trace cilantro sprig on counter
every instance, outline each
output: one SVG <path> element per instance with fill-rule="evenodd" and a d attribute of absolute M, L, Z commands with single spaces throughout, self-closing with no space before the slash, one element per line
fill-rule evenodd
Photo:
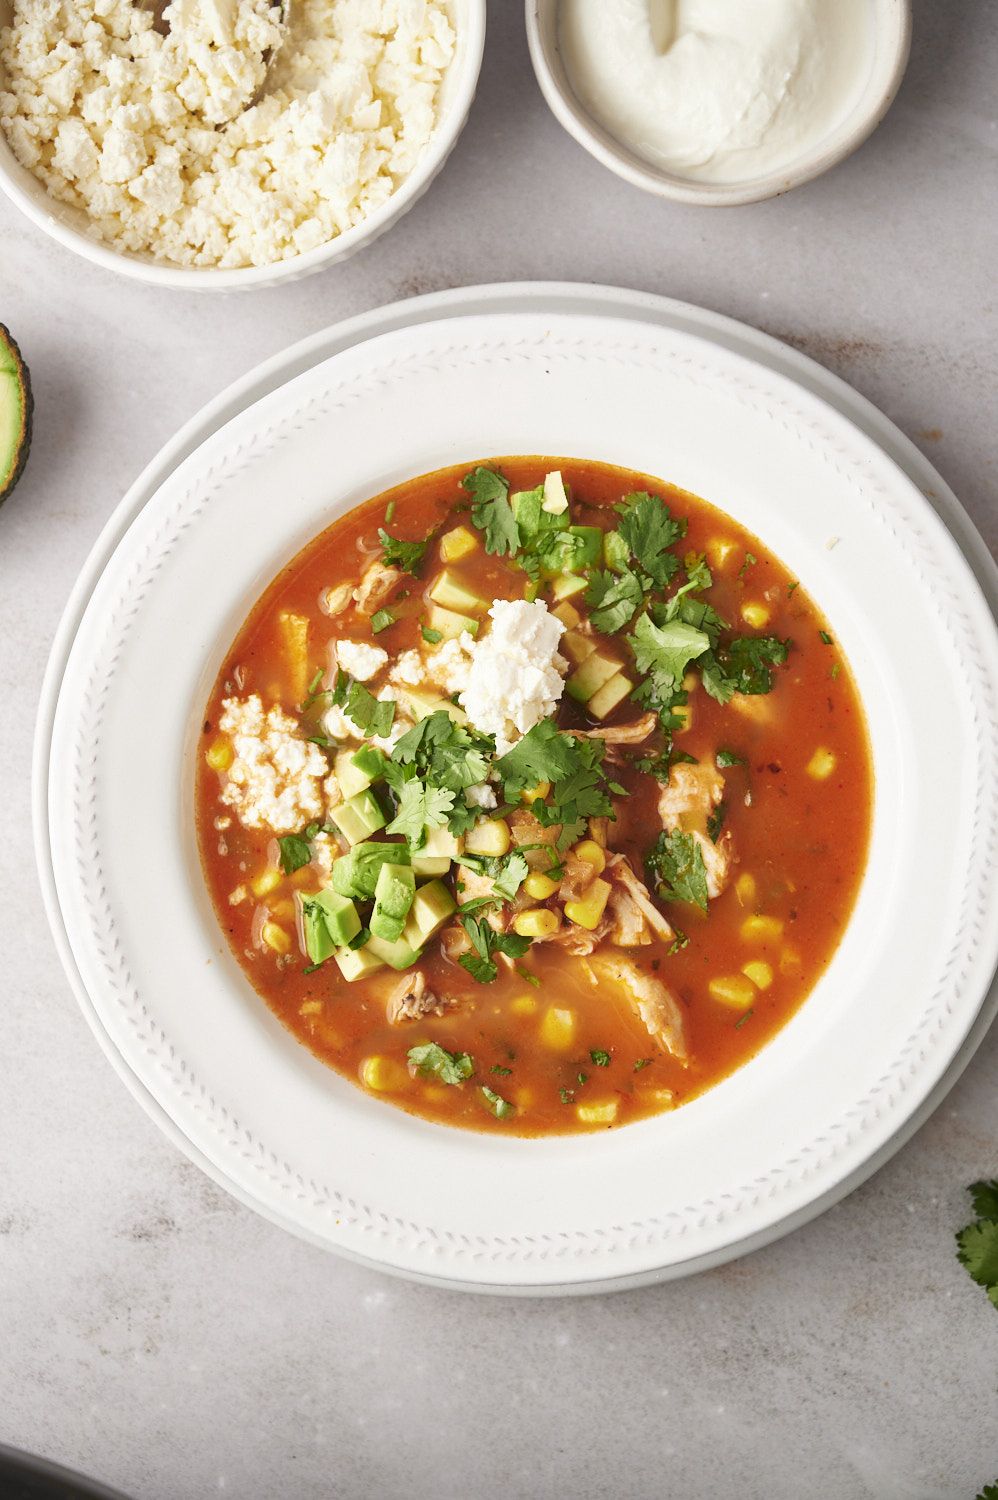
<path fill-rule="evenodd" d="M 998 1180 L 976 1182 L 969 1189 L 976 1219 L 957 1234 L 957 1257 L 974 1281 L 983 1287 L 992 1305 L 998 1308 Z"/>

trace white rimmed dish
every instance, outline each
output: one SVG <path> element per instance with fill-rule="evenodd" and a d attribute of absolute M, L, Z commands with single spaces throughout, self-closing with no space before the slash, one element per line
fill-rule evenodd
<path fill-rule="evenodd" d="M 803 1213 L 861 1169 L 932 1095 L 974 1023 L 994 961 L 993 775 L 988 757 L 998 675 L 993 628 L 967 568 L 921 496 L 866 437 L 789 381 L 699 339 L 630 320 L 538 312 L 427 324 L 350 350 L 279 390 L 212 438 L 167 480 L 121 541 L 92 597 L 67 665 L 53 730 L 48 815 L 60 909 L 79 968 L 110 1045 L 193 1151 L 244 1200 L 317 1242 L 412 1275 L 485 1290 L 588 1289 L 696 1269 Z M 880 781 L 875 847 L 863 909 L 827 979 L 781 1037 L 741 1074 L 676 1115 L 587 1143 L 489 1141 L 417 1122 L 364 1098 L 301 1051 L 246 989 L 221 945 L 200 887 L 189 827 L 189 776 L 179 702 L 194 713 L 234 624 L 269 573 L 334 512 L 319 474 L 334 443 L 346 501 L 437 463 L 494 451 L 547 447 L 637 463 L 706 492 L 755 525 L 795 567 L 831 617 L 869 697 Z M 909 824 L 935 794 L 930 729 L 917 718 L 925 691 L 959 779 L 960 796 L 926 816 L 920 835 L 941 841 L 940 902 L 920 887 Z M 136 902 L 135 796 L 144 797 L 141 838 L 162 851 L 164 868 Z M 210 533 L 235 521 L 251 548 L 231 577 L 219 573 Z M 866 584 L 882 568 L 893 568 L 888 619 L 869 613 Z M 912 933 L 888 984 L 876 966 L 904 917 Z M 136 782 L 135 747 L 152 743 L 153 763 L 142 770 L 167 791 L 153 804 Z M 295 497 L 258 540 L 261 507 L 274 492 Z M 166 932 L 145 931 L 142 907 L 170 915 Z M 722 420 L 728 455 L 700 449 Z M 893 609 L 915 629 L 895 651 Z M 145 679 L 152 701 L 137 703 L 131 686 Z M 396 416 L 403 436 L 386 440 L 382 425 Z M 211 594 L 213 621 L 190 607 Z"/>
<path fill-rule="evenodd" d="M 869 0 L 873 12 L 874 46 L 870 69 L 863 91 L 849 112 L 818 145 L 783 167 L 748 180 L 728 182 L 699 181 L 661 168 L 639 154 L 605 127 L 576 95 L 562 56 L 558 32 L 559 0 L 526 0 L 525 10 L 530 57 L 545 100 L 563 127 L 598 161 L 635 186 L 663 198 L 706 206 L 736 206 L 778 196 L 819 176 L 854 152 L 876 128 L 894 100 L 908 61 L 912 26 L 910 0 Z"/>
<path fill-rule="evenodd" d="M 238 268 L 182 267 L 114 249 L 89 231 L 85 215 L 53 198 L 38 179 L 20 165 L 0 130 L 0 189 L 27 218 L 65 248 L 106 270 L 155 286 L 186 291 L 228 291 L 260 289 L 294 281 L 349 258 L 384 234 L 421 198 L 441 170 L 461 134 L 476 92 L 484 48 L 486 0 L 447 0 L 457 31 L 457 52 L 441 84 L 439 118 L 434 134 L 412 172 L 386 202 L 359 224 L 311 251 L 270 265 Z M 0 0 L 0 27 L 9 23 L 13 0 Z"/>

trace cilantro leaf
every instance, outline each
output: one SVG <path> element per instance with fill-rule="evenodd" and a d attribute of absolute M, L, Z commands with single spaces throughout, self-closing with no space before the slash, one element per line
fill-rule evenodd
<path fill-rule="evenodd" d="M 529 866 L 524 856 L 518 850 L 506 855 L 494 857 L 470 854 L 458 856 L 458 863 L 492 879 L 494 892 L 505 900 L 512 901 L 529 872 Z"/>
<path fill-rule="evenodd" d="M 505 1119 L 515 1114 L 515 1106 L 487 1086 L 481 1085 L 481 1093 L 487 1106 L 497 1119 Z"/>
<path fill-rule="evenodd" d="M 593 1063 L 598 1067 L 604 1068 L 609 1066 L 611 1061 L 611 1054 L 606 1049 L 590 1049 L 590 1056 Z"/>
<path fill-rule="evenodd" d="M 509 483 L 500 472 L 479 465 L 461 480 L 461 486 L 471 497 L 471 514 L 474 525 L 485 533 L 485 552 L 499 556 L 515 554 L 520 544 L 519 530 L 508 497 Z"/>
<path fill-rule="evenodd" d="M 772 666 L 786 663 L 791 643 L 789 639 L 783 640 L 770 636 L 758 637 L 737 637 L 727 644 L 725 653 L 736 678 L 736 690 L 742 694 L 753 695 L 768 693 L 773 685 Z"/>
<path fill-rule="evenodd" d="M 397 741 L 391 759 L 400 766 L 414 765 L 418 775 L 438 785 L 457 792 L 487 779 L 492 742 L 487 736 L 479 735 L 455 723 L 445 710 L 437 710 L 421 720 Z"/>
<path fill-rule="evenodd" d="M 631 620 L 636 611 L 641 605 L 644 597 L 640 581 L 634 573 L 626 569 L 617 574 L 609 571 L 594 570 L 590 577 L 590 582 L 585 594 L 585 602 L 591 606 L 591 620 L 594 628 L 608 634 L 615 633 Z"/>
<path fill-rule="evenodd" d="M 415 575 L 419 573 L 428 544 L 428 540 L 408 542 L 394 537 L 380 527 L 378 533 L 382 548 L 382 560 L 386 567 L 395 567 Z"/>
<path fill-rule="evenodd" d="M 688 901 L 706 912 L 708 901 L 706 873 L 702 853 L 695 837 L 677 829 L 670 833 L 663 832 L 659 835 L 646 860 L 649 871 L 656 881 L 658 893 L 662 899 Z"/>
<path fill-rule="evenodd" d="M 350 684 L 346 697 L 344 712 L 364 735 L 371 737 L 385 737 L 390 731 L 394 720 L 396 705 L 392 700 L 379 700 L 361 683 L 355 681 Z"/>
<path fill-rule="evenodd" d="M 972 1196 L 974 1213 L 978 1219 L 989 1220 L 998 1220 L 998 1180 L 975 1182 L 969 1190 Z"/>
<path fill-rule="evenodd" d="M 371 623 L 372 633 L 377 634 L 395 623 L 395 616 L 390 609 L 384 608 L 377 611 L 371 618 Z"/>
<path fill-rule="evenodd" d="M 628 640 L 634 651 L 638 671 L 644 675 L 653 674 L 664 686 L 669 678 L 678 688 L 689 663 L 709 650 L 710 640 L 705 633 L 682 621 L 674 619 L 661 626 L 656 625 L 648 614 L 643 614 L 638 620 Z"/>
<path fill-rule="evenodd" d="M 578 741 L 568 734 L 559 732 L 553 719 L 547 718 L 534 726 L 503 756 L 496 761 L 494 769 L 503 781 L 507 797 L 511 800 L 523 789 L 545 779 L 554 783 L 566 777 L 578 764 L 576 752 Z"/>
<path fill-rule="evenodd" d="M 416 852 L 424 843 L 427 828 L 445 825 L 454 799 L 453 791 L 427 785 L 415 778 L 410 778 L 401 785 L 399 805 L 396 816 L 386 829 L 387 834 L 401 834 L 406 838 L 411 852 Z"/>
<path fill-rule="evenodd" d="M 732 750 L 724 748 L 719 748 L 716 753 L 715 760 L 717 767 L 721 769 L 727 768 L 738 765 L 744 765 L 748 763 L 745 758 L 740 756 Z"/>
<path fill-rule="evenodd" d="M 433 1076 L 450 1085 L 460 1085 L 474 1073 L 474 1060 L 468 1053 L 451 1053 L 435 1042 L 410 1047 L 407 1056 L 410 1067 L 424 1076 Z"/>
<path fill-rule="evenodd" d="M 285 875 L 290 875 L 311 862 L 311 851 L 309 841 L 304 835 L 292 834 L 278 838 L 280 864 Z"/>
<path fill-rule="evenodd" d="M 668 508 L 661 499 L 646 492 L 637 492 L 626 495 L 617 509 L 621 517 L 618 530 L 639 565 L 659 588 L 668 584 L 679 568 L 678 558 L 667 550 L 686 533 L 686 523 L 672 517 Z"/>
<path fill-rule="evenodd" d="M 463 909 L 457 913 L 476 950 L 474 954 L 464 954 L 459 957 L 459 962 L 479 983 L 492 983 L 496 978 L 499 970 L 492 957 L 494 951 L 513 958 L 522 957 L 530 945 L 532 939 L 515 934 L 496 932 L 484 918 L 476 918 Z"/>
<path fill-rule="evenodd" d="M 998 1220 L 982 1220 L 967 1226 L 956 1235 L 958 1247 L 957 1257 L 974 1281 L 986 1289 L 991 1300 L 998 1308 Z"/>
<path fill-rule="evenodd" d="M 722 800 L 713 811 L 707 816 L 706 825 L 708 834 L 712 842 L 716 845 L 727 814 L 727 804 Z"/>
<path fill-rule="evenodd" d="M 974 1500 L 998 1500 L 998 1479 L 990 1484 L 986 1484 L 978 1493 Z"/>

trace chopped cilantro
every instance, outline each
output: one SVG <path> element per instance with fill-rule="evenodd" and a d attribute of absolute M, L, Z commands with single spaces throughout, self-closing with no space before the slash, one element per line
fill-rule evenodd
<path fill-rule="evenodd" d="M 646 860 L 649 870 L 656 879 L 658 892 L 662 899 L 690 902 L 706 912 L 708 903 L 706 873 L 701 850 L 694 836 L 677 829 L 670 833 L 661 832 Z"/>
<path fill-rule="evenodd" d="M 432 1076 L 449 1085 L 460 1085 L 474 1073 L 474 1061 L 468 1053 L 451 1053 L 435 1042 L 431 1042 L 411 1047 L 407 1054 L 410 1067 L 424 1076 Z"/>
<path fill-rule="evenodd" d="M 598 1067 L 604 1068 L 609 1066 L 611 1061 L 611 1054 L 604 1049 L 591 1049 L 589 1054 L 594 1065 Z"/>
<path fill-rule="evenodd" d="M 362 927 L 352 939 L 348 942 L 347 946 L 352 950 L 356 950 L 362 948 L 369 940 L 371 936 L 370 928 Z"/>
<path fill-rule="evenodd" d="M 648 614 L 644 614 L 637 621 L 632 635 L 627 638 L 634 651 L 637 668 L 640 673 L 653 675 L 661 693 L 679 689 L 687 666 L 711 647 L 707 634 L 678 619 L 667 622 L 664 626 L 657 626 Z"/>
<path fill-rule="evenodd" d="M 427 829 L 446 825 L 454 800 L 454 791 L 428 785 L 412 777 L 401 784 L 398 810 L 394 819 L 385 830 L 389 834 L 401 834 L 406 838 L 411 852 L 417 852 L 425 842 Z"/>
<path fill-rule="evenodd" d="M 696 591 L 703 591 L 711 588 L 713 584 L 713 576 L 706 562 L 706 555 L 702 553 L 689 552 L 684 559 L 684 565 L 687 576 L 687 583 L 679 593 L 685 593 L 689 590 Z"/>
<path fill-rule="evenodd" d="M 732 750 L 724 748 L 720 748 L 716 753 L 715 759 L 717 767 L 723 769 L 738 765 L 743 765 L 747 764 L 746 759 L 740 756 Z"/>
<path fill-rule="evenodd" d="M 392 754 L 392 763 L 403 766 L 412 765 L 419 776 L 438 786 L 457 792 L 487 779 L 492 740 L 455 723 L 446 711 L 441 709 L 423 718 L 395 744 Z"/>
<path fill-rule="evenodd" d="M 509 1076 L 512 1071 L 508 1066 L 500 1065 L 493 1065 L 490 1070 L 493 1073 L 503 1076 Z"/>
<path fill-rule="evenodd" d="M 424 641 L 430 644 L 437 644 L 442 641 L 443 637 L 442 632 L 436 629 L 424 625 L 421 625 L 421 634 Z"/>
<path fill-rule="evenodd" d="M 468 914 L 467 903 L 458 914 L 475 948 L 475 953 L 461 955 L 458 962 L 480 983 L 492 983 L 496 978 L 499 970 L 491 954 L 497 952 L 513 958 L 522 957 L 529 947 L 532 939 L 514 934 L 496 932 L 484 918 L 480 919 Z"/>
<path fill-rule="evenodd" d="M 671 956 L 681 951 L 688 945 L 690 940 L 687 934 L 678 929 L 674 929 L 674 939 L 668 950 L 668 955 Z"/>
<path fill-rule="evenodd" d="M 799 581 L 792 581 L 787 587 L 787 599 L 791 598 L 793 594 L 799 586 Z"/>
<path fill-rule="evenodd" d="M 309 684 L 305 698 L 299 706 L 299 712 L 305 714 L 317 699 L 323 695 L 319 688 L 323 675 L 323 671 L 320 667 L 316 672 Z"/>
<path fill-rule="evenodd" d="M 317 825 L 310 825 L 310 829 L 305 830 L 303 834 L 291 834 L 278 838 L 280 865 L 285 875 L 290 875 L 311 862 L 311 853 L 309 837 L 314 837 L 318 830 Z"/>
<path fill-rule="evenodd" d="M 529 872 L 529 865 L 521 853 L 515 851 L 506 855 L 493 857 L 471 854 L 460 855 L 457 863 L 492 879 L 494 892 L 503 899 L 510 901 L 514 899 L 523 881 Z"/>
<path fill-rule="evenodd" d="M 391 536 L 383 529 L 379 528 L 379 537 L 382 547 L 382 560 L 386 566 L 397 568 L 418 576 L 427 548 L 428 540 L 408 542 Z"/>
<path fill-rule="evenodd" d="M 621 517 L 617 530 L 639 565 L 657 587 L 664 588 L 679 569 L 678 557 L 667 550 L 686 533 L 686 523 L 672 517 L 668 508 L 660 498 L 644 492 L 635 492 L 625 496 L 617 510 Z"/>
<path fill-rule="evenodd" d="M 379 633 L 394 623 L 395 623 L 395 616 L 390 609 L 384 608 L 376 612 L 371 618 L 371 627 L 374 634 Z"/>
<path fill-rule="evenodd" d="M 737 576 L 741 580 L 749 567 L 755 565 L 758 560 L 751 552 L 746 552 L 743 563 Z"/>
<path fill-rule="evenodd" d="M 626 569 L 617 574 L 607 571 L 594 570 L 590 577 L 590 582 L 585 594 L 585 601 L 591 608 L 591 622 L 597 630 L 610 634 L 617 632 L 630 621 L 642 604 L 643 592 L 640 581 L 634 573 Z"/>
<path fill-rule="evenodd" d="M 481 1093 L 490 1111 L 496 1118 L 501 1120 L 512 1116 L 515 1112 L 515 1107 L 487 1086 L 481 1085 Z"/>
<path fill-rule="evenodd" d="M 634 1072 L 641 1070 L 646 1067 L 651 1065 L 653 1059 L 649 1058 L 640 1058 L 634 1064 Z"/>
<path fill-rule="evenodd" d="M 723 648 L 705 654 L 700 663 L 704 689 L 720 703 L 726 704 L 735 691 L 748 695 L 767 694 L 773 687 L 773 666 L 785 664 L 792 642 L 770 636 L 757 637 L 735 637 Z"/>
<path fill-rule="evenodd" d="M 396 707 L 395 702 L 390 700 L 384 701 L 378 699 L 361 683 L 353 681 L 346 696 L 344 712 L 364 735 L 371 737 L 384 737 L 390 732 L 394 719 Z"/>
<path fill-rule="evenodd" d="M 976 1182 L 970 1188 L 974 1212 L 977 1216 L 976 1222 L 969 1224 L 957 1234 L 957 1257 L 974 1281 L 984 1288 L 992 1304 L 998 1309 L 998 1180 Z"/>
<path fill-rule="evenodd" d="M 577 1080 L 580 1085 L 584 1085 L 588 1080 L 588 1076 L 585 1072 L 581 1071 L 577 1075 Z"/>
<path fill-rule="evenodd" d="M 626 788 L 618 782 L 614 781 L 607 781 L 608 790 L 615 795 L 622 796 L 626 796 L 630 795 Z"/>
<path fill-rule="evenodd" d="M 734 1029 L 739 1029 L 750 1020 L 754 1013 L 753 1009 L 748 1009 L 735 1023 Z"/>
<path fill-rule="evenodd" d="M 713 811 L 708 815 L 706 823 L 708 835 L 713 843 L 717 844 L 727 813 L 727 804 L 722 800 Z"/>
<path fill-rule="evenodd" d="M 510 751 L 497 760 L 494 768 L 504 783 L 506 794 L 512 801 L 517 798 L 520 791 L 543 780 L 556 782 L 567 776 L 578 764 L 576 751 L 580 742 L 568 734 L 559 732 L 553 718 L 548 718 L 533 726 Z"/>
<path fill-rule="evenodd" d="M 535 987 L 541 987 L 541 980 L 522 965 L 517 965 L 515 971 L 523 980 Z"/>
<path fill-rule="evenodd" d="M 829 646 L 833 644 L 833 640 L 830 634 L 822 629 L 818 631 L 820 638 L 824 644 Z"/>
<path fill-rule="evenodd" d="M 559 1087 L 559 1093 L 560 1099 L 563 1104 L 571 1104 L 574 1100 L 574 1091 L 566 1087 Z"/>
<path fill-rule="evenodd" d="M 461 480 L 461 486 L 471 497 L 471 516 L 476 527 L 484 532 L 486 552 L 499 556 L 515 554 L 520 544 L 519 530 L 508 497 L 509 485 L 504 476 L 497 471 L 479 465 Z"/>

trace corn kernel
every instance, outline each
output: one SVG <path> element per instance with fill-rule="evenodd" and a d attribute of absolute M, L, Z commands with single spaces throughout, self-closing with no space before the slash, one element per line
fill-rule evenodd
<path fill-rule="evenodd" d="M 476 549 L 478 545 L 477 539 L 466 527 L 459 525 L 443 535 L 440 542 L 440 557 L 446 563 L 456 562 Z"/>
<path fill-rule="evenodd" d="M 582 899 L 565 903 L 565 914 L 573 923 L 589 930 L 594 930 L 599 924 L 604 912 L 611 890 L 610 884 L 598 877 L 592 881 Z"/>
<path fill-rule="evenodd" d="M 465 836 L 465 848 L 467 852 L 491 856 L 503 856 L 509 851 L 511 844 L 511 836 L 509 826 L 503 818 L 480 820 Z"/>
<path fill-rule="evenodd" d="M 291 946 L 291 938 L 285 929 L 276 923 L 269 921 L 263 924 L 261 931 L 262 941 L 275 952 L 281 955 L 288 953 Z"/>
<path fill-rule="evenodd" d="M 541 780 L 532 787 L 523 789 L 520 794 L 521 801 L 528 806 L 538 799 L 544 800 L 551 791 L 551 783 L 547 780 Z"/>
<path fill-rule="evenodd" d="M 423 1084 L 423 1097 L 425 1101 L 429 1103 L 440 1104 L 446 1102 L 449 1096 L 447 1087 Z"/>
<path fill-rule="evenodd" d="M 533 1014 L 537 1008 L 537 1001 L 532 995 L 522 995 L 514 998 L 509 1004 L 509 1009 L 511 1013 L 518 1015 L 526 1015 Z"/>
<path fill-rule="evenodd" d="M 579 612 L 568 600 L 564 600 L 550 612 L 563 623 L 568 631 L 575 630 L 582 622 L 582 617 Z"/>
<path fill-rule="evenodd" d="M 618 1101 L 611 1100 L 600 1103 L 577 1104 L 576 1109 L 576 1114 L 579 1121 L 586 1124 L 611 1124 L 615 1121 L 618 1111 Z"/>
<path fill-rule="evenodd" d="M 299 1010 L 301 1017 L 321 1014 L 323 1006 L 322 1000 L 309 1000 L 302 1003 Z"/>
<path fill-rule="evenodd" d="M 779 961 L 779 967 L 781 974 L 791 974 L 801 969 L 801 956 L 795 949 L 787 947 L 783 949 Z"/>
<path fill-rule="evenodd" d="M 753 960 L 742 966 L 742 971 L 761 992 L 770 988 L 773 982 L 773 969 L 767 962 L 760 960 Z"/>
<path fill-rule="evenodd" d="M 381 1055 L 373 1055 L 363 1060 L 359 1071 L 361 1080 L 365 1087 L 378 1092 L 394 1091 L 403 1087 L 409 1078 L 407 1071 L 397 1062 Z"/>
<path fill-rule="evenodd" d="M 643 1096 L 646 1101 L 655 1103 L 660 1108 L 669 1108 L 673 1106 L 675 1102 L 675 1096 L 672 1090 L 665 1089 L 658 1089 L 646 1092 Z"/>
<path fill-rule="evenodd" d="M 524 881 L 523 888 L 527 895 L 533 899 L 541 901 L 546 900 L 558 890 L 558 883 L 545 874 L 536 871 L 530 873 Z"/>
<path fill-rule="evenodd" d="M 807 774 L 815 779 L 822 780 L 826 779 L 834 772 L 837 762 L 836 757 L 833 752 L 824 747 L 819 747 L 813 754 L 806 767 Z"/>
<path fill-rule="evenodd" d="M 548 1047 L 555 1050 L 567 1050 L 573 1045 L 576 1027 L 576 1014 L 571 1008 L 550 1007 L 545 1013 L 540 1024 L 540 1039 Z"/>
<path fill-rule="evenodd" d="M 742 922 L 740 930 L 743 940 L 764 942 L 777 940 L 783 935 L 784 925 L 782 920 L 769 916 L 754 915 L 747 918 Z"/>
<path fill-rule="evenodd" d="M 711 566 L 716 569 L 723 569 L 725 565 L 737 550 L 736 543 L 730 539 L 718 538 L 707 543 L 706 552 Z"/>
<path fill-rule="evenodd" d="M 755 985 L 743 974 L 715 977 L 708 982 L 708 990 L 712 998 L 721 1003 L 736 1009 L 745 1010 L 751 1006 L 757 993 Z"/>
<path fill-rule="evenodd" d="M 762 630 L 768 625 L 771 617 L 769 609 L 761 603 L 753 601 L 743 604 L 741 611 L 742 619 L 753 629 Z"/>
<path fill-rule="evenodd" d="M 757 897 L 757 884 L 754 876 L 748 872 L 738 875 L 735 884 L 736 897 L 742 906 L 750 907 L 755 904 Z"/>
<path fill-rule="evenodd" d="M 556 912 L 547 908 L 533 908 L 516 913 L 512 924 L 514 931 L 520 936 L 535 938 L 552 937 L 558 929 L 561 923 Z"/>
<path fill-rule="evenodd" d="M 597 875 L 602 874 L 606 866 L 606 856 L 602 846 L 590 839 L 578 842 L 570 851 L 578 858 L 589 864 L 594 868 Z"/>
<path fill-rule="evenodd" d="M 257 877 L 251 881 L 251 888 L 253 893 L 258 899 L 264 897 L 272 891 L 280 884 L 282 877 L 281 871 L 275 867 L 266 867 Z"/>
<path fill-rule="evenodd" d="M 206 764 L 213 770 L 217 772 L 224 772 L 228 770 L 234 759 L 234 751 L 230 742 L 225 737 L 217 737 L 205 753 Z"/>

